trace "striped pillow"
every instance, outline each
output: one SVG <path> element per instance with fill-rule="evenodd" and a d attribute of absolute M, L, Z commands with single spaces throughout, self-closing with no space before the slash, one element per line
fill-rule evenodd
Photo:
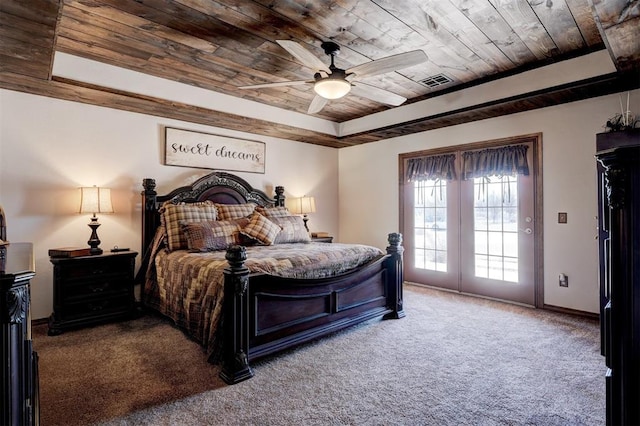
<path fill-rule="evenodd" d="M 203 202 L 174 204 L 170 202 L 166 202 L 160 209 L 161 223 L 166 229 L 167 247 L 171 251 L 189 248 L 186 238 L 181 229 L 182 222 L 192 222 L 213 221 L 217 219 L 217 214 L 215 205 L 210 201 Z"/>
<path fill-rule="evenodd" d="M 265 245 L 271 245 L 282 228 L 278 225 L 265 217 L 259 213 L 256 212 L 250 217 L 249 222 L 241 231 L 242 234 L 252 238 Z"/>

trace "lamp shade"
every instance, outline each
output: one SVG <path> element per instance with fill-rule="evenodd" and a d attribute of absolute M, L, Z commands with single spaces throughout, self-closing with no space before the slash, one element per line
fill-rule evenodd
<path fill-rule="evenodd" d="M 326 99 L 337 99 L 342 97 L 346 95 L 351 89 L 351 84 L 347 81 L 343 79 L 338 79 L 329 77 L 317 81 L 314 85 L 314 90 L 317 94 Z"/>
<path fill-rule="evenodd" d="M 316 210 L 315 201 L 314 197 L 308 197 L 304 196 L 306 197 L 297 198 L 292 201 L 290 205 L 290 209 L 291 213 L 296 214 L 301 214 L 314 213 Z"/>
<path fill-rule="evenodd" d="M 92 187 L 80 187 L 81 200 L 79 213 L 113 213 L 110 188 Z"/>

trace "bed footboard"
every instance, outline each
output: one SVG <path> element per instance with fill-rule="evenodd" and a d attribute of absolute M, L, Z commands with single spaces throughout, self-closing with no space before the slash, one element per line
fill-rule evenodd
<path fill-rule="evenodd" d="M 244 247 L 236 246 L 228 249 L 226 257 L 230 265 L 224 272 L 223 352 L 221 377 L 226 383 L 233 384 L 251 378 L 254 374 L 249 362 L 373 318 L 396 319 L 404 317 L 402 288 L 403 278 L 403 251 L 401 234 L 393 233 L 388 236 L 387 254 L 352 272 L 337 277 L 309 280 L 288 279 L 265 275 L 249 275 L 249 270 L 244 265 L 246 254 Z"/>

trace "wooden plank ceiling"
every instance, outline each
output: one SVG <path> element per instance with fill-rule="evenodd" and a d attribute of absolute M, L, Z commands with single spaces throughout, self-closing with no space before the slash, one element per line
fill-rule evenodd
<path fill-rule="evenodd" d="M 612 0 L 322 0 L 307 1 L 277 0 L 3 0 L 0 5 L 0 88 L 55 97 L 333 147 L 349 146 L 404 134 L 536 108 L 638 87 L 640 7 L 638 1 Z M 618 70 L 617 74 L 556 88 L 436 117 L 425 118 L 340 138 L 312 131 L 107 88 L 51 76 L 53 54 L 57 51 L 305 114 L 314 94 L 311 84 L 239 91 L 238 86 L 290 80 L 311 80 L 313 71 L 298 62 L 274 41 L 279 39 L 296 40 L 328 65 L 330 61 L 319 45 L 329 39 L 342 46 L 335 64 L 344 69 L 379 58 L 422 48 L 430 59 L 423 64 L 365 79 L 367 83 L 406 97 L 410 103 L 577 56 L 608 48 Z M 315 116 L 340 123 L 391 108 L 351 94 L 330 103 Z M 451 81 L 436 87 L 426 87 L 420 80 L 442 75 Z"/>

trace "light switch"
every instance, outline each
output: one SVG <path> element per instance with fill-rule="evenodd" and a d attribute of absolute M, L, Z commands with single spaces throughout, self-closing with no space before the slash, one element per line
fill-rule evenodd
<path fill-rule="evenodd" d="M 568 277 L 566 274 L 562 273 L 560 273 L 559 276 L 559 286 L 562 287 L 568 287 Z"/>
<path fill-rule="evenodd" d="M 567 213 L 565 212 L 559 212 L 558 215 L 558 223 L 562 223 L 563 224 L 567 223 Z"/>

